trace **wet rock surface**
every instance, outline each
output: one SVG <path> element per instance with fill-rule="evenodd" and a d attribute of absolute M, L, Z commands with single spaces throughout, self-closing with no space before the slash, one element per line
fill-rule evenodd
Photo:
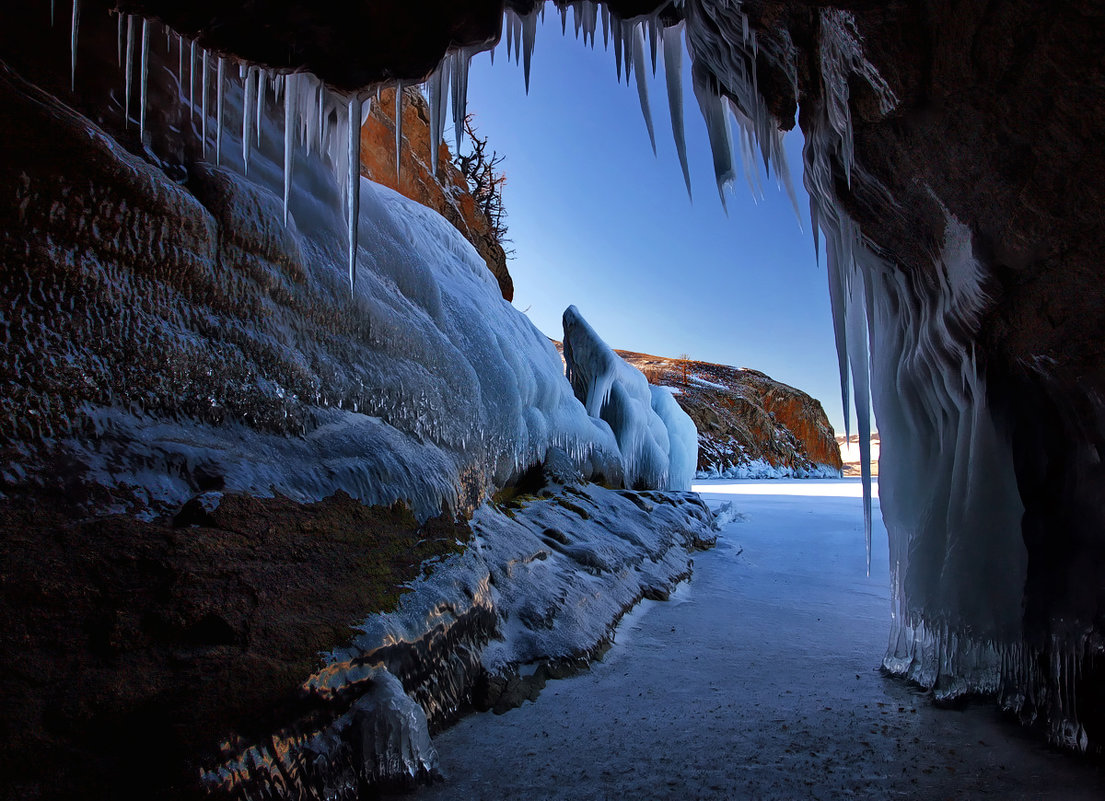
<path fill-rule="evenodd" d="M 11 798 L 67 798 L 78 790 L 81 798 L 198 797 L 200 767 L 217 759 L 219 744 L 261 736 L 319 710 L 300 686 L 320 665 L 320 653 L 353 636 L 351 625 L 371 612 L 394 609 L 407 584 L 424 572 L 423 562 L 457 553 L 471 536 L 467 523 L 439 519 L 420 526 L 407 508 L 369 508 L 342 494 L 311 504 L 213 493 L 188 504 L 174 520 L 145 521 L 121 515 L 84 519 L 66 498 L 53 496 L 0 503 L 0 641 L 4 794 Z"/>

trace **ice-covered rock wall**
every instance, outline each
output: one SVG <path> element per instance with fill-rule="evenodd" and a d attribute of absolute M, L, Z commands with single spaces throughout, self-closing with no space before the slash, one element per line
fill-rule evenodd
<path fill-rule="evenodd" d="M 341 489 L 370 503 L 407 499 L 423 517 L 445 508 L 473 508 L 485 494 L 541 460 L 552 444 L 593 465 L 619 458 L 610 428 L 591 419 L 573 395 L 553 345 L 499 295 L 498 285 L 469 244 L 437 214 L 371 182 L 348 178 L 348 154 L 342 147 L 351 107 L 312 84 L 306 100 L 286 80 L 285 97 L 303 107 L 303 129 L 283 133 L 271 89 L 263 91 L 264 109 L 250 95 L 251 70 L 239 81 L 223 80 L 204 127 L 218 130 L 215 161 L 190 165 L 187 185 L 176 185 L 163 170 L 128 153 L 100 129 L 6 69 L 2 78 L 5 109 L 30 135 L 5 138 L 4 184 L 15 193 L 3 211 L 6 329 L 4 414 L 14 423 L 5 438 L 13 451 L 4 468 L 5 493 L 26 485 L 84 483 L 106 489 L 120 507 L 167 509 L 208 488 L 314 499 Z M 176 83 L 178 40 L 150 42 L 149 71 L 179 89 L 177 114 L 192 119 L 185 83 Z M 62 152 L 72 167 L 59 178 L 54 156 Z M 360 209 L 354 230 L 347 226 L 349 207 Z M 354 246 L 354 272 L 347 275 L 349 246 Z"/>
<path fill-rule="evenodd" d="M 1105 639 L 1105 513 L 1100 453 L 1105 437 L 1105 339 L 1097 323 L 1105 314 L 1098 278 L 1105 236 L 1099 213 L 1105 188 L 1084 176 L 1105 172 L 1105 151 L 1095 133 L 1105 128 L 1104 21 L 1089 5 L 973 0 L 956 4 L 849 4 L 848 11 L 813 2 L 695 0 L 617 4 L 620 11 L 641 14 L 625 21 L 604 6 L 583 0 L 557 6 L 584 39 L 610 47 L 626 80 L 663 52 L 676 145 L 685 163 L 679 55 L 685 42 L 692 56 L 694 93 L 707 125 L 720 190 L 734 180 L 738 153 L 755 185 L 754 156 L 770 166 L 781 165 L 780 127 L 791 127 L 796 113 L 806 137 L 805 172 L 815 226 L 824 236 L 844 395 L 856 399 L 860 443 L 866 445 L 870 402 L 879 421 L 883 452 L 881 488 L 895 567 L 895 624 L 886 665 L 950 694 L 997 690 L 1007 706 L 1042 724 L 1053 740 L 1077 748 L 1105 740 L 1100 663 Z M 126 7 L 166 21 L 204 47 L 223 48 L 281 70 L 307 69 L 346 90 L 393 78 L 429 82 L 435 132 L 442 128 L 446 83 L 463 112 L 464 67 L 472 50 L 502 39 L 528 72 L 540 4 L 453 3 L 428 19 L 408 2 L 363 3 L 340 20 L 328 20 L 326 4 L 299 4 L 296 14 L 260 20 L 236 2 L 217 9 L 176 0 L 135 0 Z M 5 49 L 32 63 L 52 57 L 52 86 L 81 89 L 107 69 L 82 70 L 77 26 L 58 33 L 45 48 L 13 23 L 4 34 Z M 91 32 L 89 2 L 82 5 L 79 40 L 143 57 L 146 28 L 139 17 L 116 30 Z M 34 281 L 16 276 L 13 293 L 34 296 Z M 644 82 L 637 82 L 646 119 L 650 117 Z M 358 228 L 346 225 L 344 240 L 355 245 Z M 37 316 L 22 331 L 54 324 Z M 216 58 L 205 70 L 225 82 Z M 220 89 L 207 100 L 215 110 L 224 102 Z M 23 22 L 31 12 L 20 5 L 10 15 Z M 53 400 L 32 419 L 49 421 Z M 161 117 L 166 106 L 150 104 L 148 113 Z M 347 103 L 331 121 L 349 120 Z"/>
<path fill-rule="evenodd" d="M 626 486 L 658 487 L 687 490 L 694 476 L 698 453 L 697 429 L 690 418 L 675 401 L 669 388 L 650 384 L 642 373 L 619 356 L 599 337 L 574 306 L 570 306 L 563 314 L 563 353 L 568 377 L 576 396 L 585 406 L 590 417 L 605 423 L 612 432 L 620 450 Z"/>

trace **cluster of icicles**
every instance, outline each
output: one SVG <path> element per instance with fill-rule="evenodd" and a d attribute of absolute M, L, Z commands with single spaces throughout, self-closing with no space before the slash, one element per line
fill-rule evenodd
<path fill-rule="evenodd" d="M 660 13 L 622 21 L 599 2 L 581 1 L 557 5 L 565 35 L 571 13 L 575 35 L 594 48 L 600 27 L 604 48 L 613 49 L 618 79 L 635 80 L 642 112 L 654 152 L 656 145 L 648 91 L 648 64 L 655 75 L 662 50 L 672 134 L 689 194 L 691 190 L 684 132 L 682 75 L 684 36 L 696 60 L 691 84 L 706 123 L 719 195 L 724 206 L 726 189 L 735 181 L 734 151 L 739 151 L 748 183 L 755 194 L 761 192 L 756 150 L 768 174 L 774 173 L 796 206 L 779 128 L 759 91 L 756 69 L 759 43 L 739 5 L 701 0 L 674 0 L 684 19 L 674 26 L 665 26 Z M 842 278 L 856 262 L 854 224 L 839 213 L 831 185 L 832 160 L 837 158 L 851 175 L 851 125 L 847 103 L 847 76 L 856 73 L 873 85 L 890 105 L 885 84 L 863 57 L 857 39 L 830 13 L 823 22 L 822 58 L 827 99 L 824 141 L 807 143 L 806 182 L 810 190 L 814 232 L 821 227 L 828 237 L 830 282 L 848 429 L 848 374 L 854 380 L 863 464 L 868 551 L 870 546 L 869 407 L 868 361 L 856 348 L 866 346 L 865 321 L 846 317 L 845 306 L 863 309 L 858 282 Z M 327 154 L 344 202 L 348 244 L 348 272 L 351 291 L 355 289 L 359 206 L 360 130 L 369 109 L 363 100 L 379 86 L 356 93 L 337 93 L 309 72 L 279 73 L 264 67 L 235 62 L 244 97 L 241 138 L 243 163 L 248 172 L 252 144 L 260 141 L 261 119 L 270 90 L 274 104 L 284 103 L 284 219 L 288 222 L 288 203 L 293 185 L 293 151 L 297 141 L 310 152 L 312 146 Z M 211 53 L 165 27 L 167 47 L 177 46 L 179 86 L 186 87 L 191 115 L 199 114 L 204 155 L 212 145 L 216 162 L 221 160 L 223 144 L 223 109 L 229 57 Z M 481 47 L 463 47 L 448 53 L 424 84 L 430 112 L 430 167 L 436 175 L 449 98 L 457 145 L 463 140 L 469 64 Z M 126 114 L 130 118 L 137 48 L 139 133 L 145 135 L 151 22 L 147 19 L 119 13 L 118 18 L 118 60 L 124 71 Z M 545 6 L 539 6 L 525 16 L 506 8 L 502 33 L 507 54 L 523 67 L 527 90 L 538 22 Z M 764 45 L 779 51 L 764 53 L 797 84 L 794 49 L 786 39 L 782 50 L 773 38 Z M 403 82 L 395 81 L 395 136 L 397 177 L 401 153 Z M 75 86 L 80 5 L 72 0 L 71 84 Z M 736 121 L 739 140 L 735 147 L 730 121 Z"/>
<path fill-rule="evenodd" d="M 656 145 L 648 91 L 648 65 L 656 73 L 662 49 L 672 135 L 687 188 L 691 192 L 683 119 L 683 42 L 685 36 L 696 61 L 691 83 L 707 128 L 719 195 L 724 206 L 726 190 L 735 180 L 734 152 L 740 153 L 746 179 L 755 194 L 761 191 L 755 152 L 796 204 L 779 128 L 759 91 L 756 69 L 759 43 L 746 15 L 738 7 L 701 0 L 677 0 L 684 21 L 665 27 L 660 12 L 632 20 L 621 20 L 600 3 L 581 0 L 557 6 L 565 35 L 570 12 L 575 35 L 594 48 L 600 27 L 604 49 L 612 46 L 618 80 L 635 81 L 644 120 L 654 152 Z M 852 152 L 847 80 L 854 73 L 874 87 L 888 109 L 896 101 L 866 58 L 844 12 L 826 12 L 822 21 L 822 59 L 825 94 L 824 136 L 807 138 L 805 180 L 810 192 L 814 234 L 823 229 L 826 235 L 834 325 L 840 360 L 846 427 L 850 433 L 848 382 L 853 381 L 864 476 L 864 503 L 869 553 L 871 502 L 869 467 L 870 370 L 859 264 L 859 230 L 838 208 L 832 184 L 832 162 L 839 161 L 850 179 Z M 284 219 L 288 222 L 288 203 L 293 185 L 293 150 L 297 142 L 309 152 L 314 147 L 327 154 L 344 202 L 347 225 L 349 283 L 355 290 L 359 203 L 360 129 L 369 110 L 363 99 L 381 86 L 358 93 L 337 93 L 309 72 L 281 73 L 255 65 L 237 63 L 238 79 L 243 82 L 242 158 L 248 173 L 251 146 L 260 140 L 262 114 L 270 89 L 274 104 L 284 103 Z M 179 86 L 187 88 L 189 110 L 199 116 L 204 155 L 212 146 L 216 163 L 221 161 L 223 143 L 223 109 L 229 58 L 209 52 L 165 27 L 167 47 L 177 46 Z M 463 47 L 448 53 L 424 84 L 430 112 L 430 167 L 436 175 L 448 100 L 458 145 L 463 139 L 469 64 L 480 47 Z M 124 72 L 126 115 L 130 119 L 137 47 L 139 133 L 145 135 L 151 21 L 132 15 L 118 14 L 118 60 Z M 503 23 L 503 42 L 508 56 L 522 65 L 528 90 L 537 27 L 544 5 L 523 16 L 506 8 Z M 768 57 L 797 84 L 794 47 L 768 39 Z M 396 81 L 395 136 L 397 177 L 401 163 L 403 82 Z M 71 84 L 75 85 L 80 5 L 73 0 L 71 36 Z M 737 123 L 738 142 L 734 145 L 731 120 Z"/>
<path fill-rule="evenodd" d="M 248 172 L 251 142 L 260 140 L 261 118 L 269 89 L 276 104 L 283 100 L 285 129 L 285 223 L 292 182 L 292 154 L 297 130 L 303 147 L 317 147 L 328 154 L 345 203 L 348 226 L 348 260 L 350 287 L 355 287 L 358 201 L 359 131 L 368 112 L 363 100 L 373 92 L 379 97 L 380 85 L 358 93 L 338 93 L 308 72 L 284 73 L 235 61 L 245 103 L 241 136 L 243 161 Z M 659 11 L 641 19 L 621 20 L 598 1 L 581 0 L 557 6 L 566 34 L 570 5 L 575 35 L 594 47 L 600 26 L 604 48 L 613 49 L 618 80 L 635 81 L 644 120 L 654 152 L 656 143 L 648 91 L 647 64 L 655 75 L 662 50 L 673 138 L 689 195 L 691 188 L 684 131 L 682 74 L 684 34 L 696 49 L 704 44 L 702 19 L 718 24 L 708 4 L 678 0 L 688 24 L 665 27 Z M 742 43 L 751 55 L 745 75 L 732 74 L 732 63 L 744 63 L 744 59 L 706 59 L 711 69 L 723 67 L 731 72 L 722 76 L 727 91 L 739 97 L 736 103 L 696 70 L 694 77 L 695 95 L 707 125 L 719 193 L 724 206 L 726 189 L 735 178 L 734 147 L 726 107 L 741 130 L 739 146 L 750 187 L 761 191 L 752 153 L 758 146 L 769 174 L 774 161 L 776 174 L 794 201 L 779 130 L 759 95 L 755 72 L 756 37 L 740 9 L 726 9 L 726 14 L 740 20 Z M 223 144 L 223 101 L 231 58 L 213 53 L 165 27 L 167 49 L 177 44 L 179 86 L 187 86 L 190 112 L 200 114 L 204 156 L 212 145 L 216 162 L 220 162 Z M 431 119 L 431 168 L 436 175 L 449 97 L 457 146 L 463 141 L 469 63 L 483 47 L 463 47 L 447 53 L 433 74 L 422 84 L 428 97 Z M 124 71 L 126 112 L 129 121 L 137 52 L 139 134 L 145 133 L 151 21 L 145 18 L 118 13 L 118 57 Z M 545 9 L 541 5 L 524 16 L 506 8 L 503 23 L 504 49 L 523 67 L 527 91 L 538 22 Z M 71 31 L 71 87 L 75 87 L 80 1 L 73 0 Z M 397 176 L 402 139 L 402 81 L 396 81 L 395 135 Z M 250 117 L 256 118 L 256 132 L 251 135 Z"/>

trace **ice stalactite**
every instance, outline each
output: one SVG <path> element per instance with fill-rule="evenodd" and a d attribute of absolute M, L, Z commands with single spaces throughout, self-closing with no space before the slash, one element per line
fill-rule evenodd
<path fill-rule="evenodd" d="M 140 139 L 144 140 L 145 135 L 147 103 L 149 60 L 149 22 L 146 18 L 142 20 L 139 78 L 139 127 Z"/>
<path fill-rule="evenodd" d="M 349 99 L 347 113 L 348 145 L 348 168 L 346 193 L 348 238 L 348 264 L 350 291 L 354 293 L 356 282 L 356 267 L 360 194 L 360 132 L 362 120 L 362 105 L 360 99 L 354 96 Z"/>
<path fill-rule="evenodd" d="M 121 68 L 123 64 L 124 19 L 124 15 L 120 12 L 115 12 L 117 25 L 117 63 Z"/>
<path fill-rule="evenodd" d="M 522 18 L 522 28 L 523 62 L 525 84 L 527 95 L 529 90 L 531 61 L 535 42 L 537 21 L 537 10 L 535 9 Z"/>
<path fill-rule="evenodd" d="M 696 77 L 692 84 L 700 109 L 705 120 L 713 161 L 713 165 L 718 191 L 723 207 L 726 207 L 725 192 L 726 188 L 731 185 L 735 177 L 733 162 L 733 148 L 729 121 L 725 106 L 721 96 L 715 89 L 709 86 L 706 78 Z"/>
<path fill-rule="evenodd" d="M 402 112 L 403 82 L 397 80 L 395 88 L 395 114 L 394 118 L 395 140 L 396 174 L 396 187 L 400 186 L 401 172 L 402 121 Z"/>
<path fill-rule="evenodd" d="M 438 172 L 439 153 L 444 129 L 444 100 L 446 83 L 448 79 L 449 67 L 452 60 L 451 56 L 446 56 L 427 82 L 429 112 L 431 173 L 436 177 Z"/>
<path fill-rule="evenodd" d="M 132 93 L 133 79 L 134 24 L 134 15 L 127 15 L 127 28 L 124 73 L 124 99 L 125 125 L 130 126 L 130 105 Z"/>
<path fill-rule="evenodd" d="M 196 58 L 197 43 L 194 39 L 190 44 L 189 69 L 189 80 L 188 85 L 189 87 L 188 100 L 190 116 L 194 118 L 195 112 L 195 105 L 194 98 Z"/>
<path fill-rule="evenodd" d="M 645 121 L 653 153 L 656 154 L 656 143 L 652 116 L 649 106 L 647 78 L 644 68 L 643 43 L 639 32 L 632 32 L 632 55 L 633 67 L 636 74 L 636 81 L 641 108 Z"/>
<path fill-rule="evenodd" d="M 250 158 L 251 140 L 251 129 L 254 125 L 256 113 L 253 106 L 259 102 L 257 98 L 257 77 L 259 70 L 255 67 L 251 66 L 246 68 L 244 79 L 244 92 L 242 122 L 242 133 L 241 137 L 243 162 L 245 173 L 248 174 Z"/>
<path fill-rule="evenodd" d="M 72 10 L 71 33 L 70 41 L 71 53 L 70 65 L 71 71 L 71 91 L 75 91 L 75 78 L 77 55 L 78 34 L 80 14 L 79 0 L 73 0 Z M 53 7 L 50 14 L 53 20 Z"/>
<path fill-rule="evenodd" d="M 202 67 L 201 72 L 201 125 L 202 155 L 206 158 L 208 146 L 208 118 L 210 77 L 209 72 L 209 58 L 206 51 L 201 50 Z"/>
<path fill-rule="evenodd" d="M 616 74 L 619 84 L 622 80 L 623 60 L 623 47 L 622 24 L 619 19 L 615 18 L 611 20 L 611 37 L 613 44 L 616 70 Z M 626 78 L 628 82 L 628 64 L 626 64 Z"/>
<path fill-rule="evenodd" d="M 284 95 L 283 160 L 283 217 L 284 225 L 287 226 L 289 217 L 289 203 L 292 183 L 294 122 L 293 87 L 299 77 L 295 74 L 290 74 L 284 77 L 285 89 Z"/>
<path fill-rule="evenodd" d="M 257 101 L 255 105 L 255 126 L 256 144 L 259 148 L 261 144 L 262 125 L 264 113 L 266 92 L 271 81 L 271 72 L 267 69 L 262 68 L 258 70 L 257 81 Z"/>
<path fill-rule="evenodd" d="M 682 73 L 683 60 L 682 41 L 683 31 L 681 26 L 665 28 L 662 32 L 665 75 L 672 132 L 680 165 L 688 192 L 688 197 L 692 196 L 684 128 Z"/>
<path fill-rule="evenodd" d="M 453 54 L 451 70 L 451 101 L 454 126 L 454 144 L 458 152 L 463 141 L 467 111 L 466 101 L 471 54 L 467 49 L 462 49 Z"/>
<path fill-rule="evenodd" d="M 215 135 L 215 145 L 216 163 L 221 165 L 224 121 L 225 89 L 225 76 L 226 60 L 225 56 L 219 56 L 218 60 L 216 78 L 216 113 L 215 124 L 216 128 Z"/>

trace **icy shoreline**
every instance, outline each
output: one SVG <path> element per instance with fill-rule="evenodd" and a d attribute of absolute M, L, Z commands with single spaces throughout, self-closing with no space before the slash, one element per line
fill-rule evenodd
<path fill-rule="evenodd" d="M 501 711 L 536 697 L 546 679 L 570 674 L 606 647 L 619 620 L 643 598 L 664 598 L 691 573 L 691 551 L 713 545 L 713 515 L 695 493 L 612 490 L 589 484 L 550 484 L 532 493 L 481 507 L 471 521 L 475 541 L 463 553 L 438 564 L 430 575 L 418 580 L 394 612 L 368 617 L 350 644 L 325 654 L 325 665 L 301 685 L 308 714 L 260 740 L 233 750 L 220 764 L 203 772 L 203 783 L 213 796 L 294 798 L 303 793 L 324 792 L 328 798 L 356 798 L 364 786 L 407 787 L 437 776 L 437 754 L 429 735 L 473 708 Z"/>

